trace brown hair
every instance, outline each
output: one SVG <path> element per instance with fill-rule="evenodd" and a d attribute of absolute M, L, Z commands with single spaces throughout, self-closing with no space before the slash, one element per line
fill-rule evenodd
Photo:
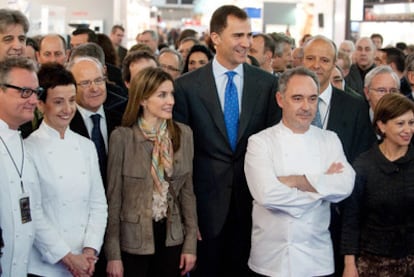
<path fill-rule="evenodd" d="M 229 15 L 231 15 L 239 19 L 244 20 L 248 20 L 248 16 L 245 11 L 236 6 L 232 5 L 224 5 L 216 9 L 211 18 L 210 25 L 210 33 L 216 32 L 214 33 L 220 34 L 227 26 L 227 20 Z"/>
<path fill-rule="evenodd" d="M 374 112 L 374 116 L 373 123 L 375 130 L 383 139 L 385 136 L 378 127 L 377 121 L 381 121 L 384 124 L 391 120 L 404 114 L 409 111 L 412 111 L 414 114 L 414 104 L 411 100 L 404 96 L 400 94 L 396 93 L 391 93 L 383 96 L 378 102 L 375 108 Z"/>
<path fill-rule="evenodd" d="M 141 117 L 143 113 L 141 102 L 147 99 L 166 81 L 174 82 L 173 78 L 167 73 L 160 68 L 145 68 L 138 74 L 132 78 L 129 90 L 129 97 L 127 106 L 123 116 L 121 125 L 125 127 L 131 127 L 137 123 L 139 117 Z M 172 140 L 174 152 L 178 150 L 180 146 L 180 130 L 177 124 L 171 119 L 167 119 L 167 127 L 171 140 Z"/>

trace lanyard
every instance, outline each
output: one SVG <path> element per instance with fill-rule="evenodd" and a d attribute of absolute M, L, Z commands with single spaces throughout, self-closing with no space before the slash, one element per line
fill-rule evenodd
<path fill-rule="evenodd" d="M 20 181 L 22 193 L 26 192 L 24 190 L 24 189 L 22 177 L 24 165 L 24 156 L 23 141 L 21 137 L 18 138 L 20 138 L 22 155 L 21 165 L 20 170 L 19 170 L 15 161 L 9 149 L 1 136 L 0 135 L 0 139 L 4 146 L 7 151 L 8 154 L 20 178 Z"/>

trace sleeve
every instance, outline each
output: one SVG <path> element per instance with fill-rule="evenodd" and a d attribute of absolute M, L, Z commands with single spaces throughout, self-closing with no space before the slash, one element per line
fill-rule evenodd
<path fill-rule="evenodd" d="M 120 239 L 120 218 L 122 198 L 122 171 L 124 155 L 124 147 L 125 141 L 122 135 L 121 128 L 117 128 L 112 133 L 110 137 L 108 158 L 107 185 L 108 215 L 108 222 L 104 245 L 105 249 L 105 254 L 108 261 L 113 260 L 121 260 Z"/>
<path fill-rule="evenodd" d="M 174 89 L 175 93 L 174 92 L 175 103 L 173 111 L 173 116 L 176 121 L 183 123 L 187 125 L 190 125 L 190 119 L 189 117 L 190 113 L 188 105 L 188 102 L 186 98 L 185 91 L 181 83 L 183 83 L 183 80 L 179 79 L 175 81 L 174 85 Z"/>
<path fill-rule="evenodd" d="M 249 189 L 255 201 L 260 205 L 268 209 L 280 210 L 289 214 L 294 217 L 299 218 L 311 208 L 320 204 L 320 195 L 315 193 L 303 192 L 295 188 L 291 188 L 277 180 L 277 167 L 272 159 L 272 152 L 267 143 L 260 135 L 254 135 L 249 138 L 244 167 L 247 181 Z"/>
<path fill-rule="evenodd" d="M 95 249 L 99 253 L 102 245 L 106 227 L 107 221 L 107 203 L 104 190 L 102 179 L 99 168 L 99 163 L 96 149 L 94 145 L 88 141 L 88 147 L 91 159 L 90 160 L 90 184 L 91 182 L 89 205 L 89 219 L 86 231 L 84 242 L 84 247 L 89 247 Z"/>
<path fill-rule="evenodd" d="M 325 162 L 327 160 L 326 171 L 333 162 L 340 162 L 344 167 L 341 173 L 331 174 L 324 174 L 324 173 L 315 175 L 307 174 L 306 177 L 310 183 L 316 190 L 323 200 L 336 203 L 342 200 L 350 195 L 354 185 L 355 173 L 352 167 L 348 162 L 343 151 L 342 145 L 339 139 L 335 133 L 329 132 L 326 141 L 324 142 L 325 148 L 324 148 Z"/>
<path fill-rule="evenodd" d="M 185 238 L 182 250 L 183 253 L 193 254 L 196 255 L 197 235 L 197 223 L 196 202 L 195 195 L 193 189 L 192 169 L 193 151 L 193 139 L 191 129 L 188 127 L 186 127 L 185 138 L 182 142 L 189 150 L 186 154 L 185 159 L 189 159 L 190 169 L 186 177 L 186 180 L 180 192 L 181 212 L 182 212 L 184 228 L 185 228 Z"/>
<path fill-rule="evenodd" d="M 35 233 L 34 246 L 38 249 L 42 256 L 43 260 L 51 264 L 54 264 L 58 262 L 66 255 L 71 252 L 71 249 L 62 238 L 44 214 L 41 201 L 41 194 L 38 179 L 37 179 L 32 182 L 31 192 L 33 197 L 30 201 L 32 201 L 31 209 L 32 213 L 32 218 L 34 222 L 35 228 Z"/>
<path fill-rule="evenodd" d="M 361 217 L 361 209 L 363 198 L 366 179 L 363 175 L 357 174 L 355 181 L 354 189 L 350 197 L 344 201 L 343 209 L 342 226 L 342 230 L 340 246 L 340 250 L 342 255 L 355 255 L 359 254 L 360 223 Z"/>

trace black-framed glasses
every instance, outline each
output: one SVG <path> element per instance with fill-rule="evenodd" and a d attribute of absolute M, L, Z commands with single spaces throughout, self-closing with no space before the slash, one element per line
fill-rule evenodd
<path fill-rule="evenodd" d="M 7 87 L 5 88 L 10 88 L 18 90 L 20 92 L 21 98 L 29 98 L 32 94 L 36 94 L 38 98 L 39 97 L 43 94 L 44 90 L 42 87 L 38 87 L 37 89 L 34 89 L 26 87 L 21 87 L 5 83 L 6 84 L 0 84 L 0 86 Z"/>
<path fill-rule="evenodd" d="M 103 85 L 105 83 L 106 79 L 105 77 L 99 77 L 93 80 L 88 80 L 80 81 L 77 85 L 85 89 L 89 88 L 92 84 L 93 83 L 98 86 Z"/>
<path fill-rule="evenodd" d="M 400 91 L 396 88 L 391 88 L 389 89 L 382 87 L 378 88 L 369 88 L 369 89 L 374 91 L 381 95 L 383 95 L 389 93 L 397 93 Z"/>

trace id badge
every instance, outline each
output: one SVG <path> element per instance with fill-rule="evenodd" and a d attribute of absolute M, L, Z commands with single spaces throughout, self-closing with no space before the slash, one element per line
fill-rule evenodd
<path fill-rule="evenodd" d="M 19 201 L 20 207 L 21 216 L 22 224 L 24 224 L 32 221 L 30 207 L 30 200 L 28 195 L 26 194 L 21 197 Z"/>

